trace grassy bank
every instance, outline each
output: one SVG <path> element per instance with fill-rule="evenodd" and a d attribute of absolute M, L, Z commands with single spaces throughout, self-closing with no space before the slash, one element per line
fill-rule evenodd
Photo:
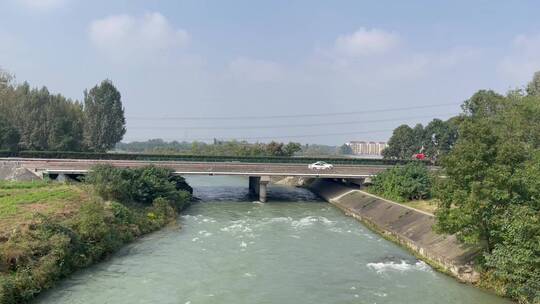
<path fill-rule="evenodd" d="M 135 201 L 104 200 L 97 190 L 98 185 L 82 184 L 73 185 L 45 182 L 0 182 L 0 304 L 26 303 L 42 291 L 52 287 L 56 282 L 77 270 L 88 266 L 102 260 L 125 244 L 144 234 L 157 230 L 175 219 L 177 212 L 186 201 L 188 196 L 173 200 L 160 196 L 155 198 L 148 204 Z"/>
<path fill-rule="evenodd" d="M 437 209 L 437 200 L 433 199 L 426 199 L 424 200 L 414 200 L 410 201 L 396 202 L 396 203 L 422 211 L 432 214 L 434 214 Z M 384 198 L 386 197 L 382 196 L 380 196 Z M 386 198 L 387 199 L 391 200 L 392 199 Z"/>
<path fill-rule="evenodd" d="M 51 184 L 43 181 L 27 182 L 8 182 L 0 181 L 0 235 L 2 239 L 20 224 L 30 221 L 35 213 L 38 212 L 49 216 L 53 215 L 57 216 L 61 214 L 67 216 L 78 209 L 79 203 L 88 199 L 87 193 L 81 188 L 68 185 L 58 184 Z"/>
<path fill-rule="evenodd" d="M 361 188 L 362 190 L 374 195 L 386 199 L 395 203 L 403 205 L 412 208 L 432 214 L 436 213 L 438 200 L 431 198 L 427 199 L 407 200 L 398 200 L 393 197 L 387 195 L 386 196 L 384 192 L 374 191 L 374 189 L 370 187 Z"/>

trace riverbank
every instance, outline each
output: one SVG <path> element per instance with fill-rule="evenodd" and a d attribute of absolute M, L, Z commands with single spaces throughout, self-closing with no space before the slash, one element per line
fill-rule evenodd
<path fill-rule="evenodd" d="M 402 245 L 410 250 L 421 259 L 440 271 L 447 273 L 463 282 L 476 283 L 480 280 L 480 274 L 474 269 L 474 260 L 479 252 L 477 248 L 464 246 L 458 242 L 454 235 L 445 236 L 435 233 L 432 228 L 436 220 L 432 214 L 383 199 L 371 194 L 328 180 L 316 180 L 311 183 L 309 188 L 323 198 L 343 211 L 348 215 L 352 216 L 389 239 Z"/>
<path fill-rule="evenodd" d="M 386 240 L 304 188 L 269 186 L 270 201 L 264 204 L 254 202 L 250 197 L 245 178 L 234 176 L 190 176 L 185 179 L 194 189 L 193 195 L 201 200 L 183 212 L 179 219 L 183 229 L 163 229 L 124 247 L 110 259 L 69 277 L 52 290 L 39 297 L 35 304 L 83 304 L 182 303 L 213 304 L 218 303 L 250 304 L 255 303 L 335 304 L 352 303 L 372 303 L 385 304 L 404 303 L 427 304 L 435 303 L 446 304 L 508 304 L 510 302 L 436 272 L 402 248 Z"/>
<path fill-rule="evenodd" d="M 0 304 L 26 303 L 44 290 L 51 288 L 56 282 L 77 270 L 94 264 L 104 259 L 124 245 L 145 234 L 157 230 L 174 221 L 177 215 L 175 208 L 172 204 L 164 200 L 156 200 L 153 205 L 145 206 L 138 204 L 123 204 L 104 200 L 95 194 L 90 185 L 53 183 L 45 181 L 17 182 L 0 181 Z"/>

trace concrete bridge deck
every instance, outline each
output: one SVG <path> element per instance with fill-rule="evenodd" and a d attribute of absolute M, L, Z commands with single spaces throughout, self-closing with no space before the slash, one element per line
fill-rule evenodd
<path fill-rule="evenodd" d="M 271 176 L 289 176 L 313 178 L 322 178 L 345 179 L 361 181 L 365 178 L 370 177 L 390 167 L 386 165 L 334 165 L 333 169 L 319 170 L 309 169 L 307 164 L 276 163 L 217 162 L 162 161 L 114 160 L 82 159 L 53 159 L 31 158 L 0 158 L 0 164 L 8 164 L 24 168 L 41 177 L 45 175 L 62 177 L 87 174 L 94 165 L 107 164 L 122 168 L 136 168 L 151 165 L 168 168 L 178 175 L 229 175 L 249 177 L 249 187 L 251 192 L 259 197 L 259 201 L 266 202 L 267 185 Z"/>
<path fill-rule="evenodd" d="M 109 164 L 116 167 L 133 168 L 151 165 L 173 169 L 175 174 L 184 175 L 228 175 L 251 176 L 290 176 L 324 178 L 362 178 L 372 176 L 390 167 L 385 165 L 334 165 L 334 169 L 320 170 L 310 170 L 306 164 L 274 163 L 254 163 L 232 162 L 198 162 L 176 161 L 145 161 L 93 160 L 69 159 L 49 159 L 27 158 L 0 158 L 0 162 L 6 162 L 13 163 L 37 173 L 60 174 L 85 174 L 94 166 L 100 164 Z"/>

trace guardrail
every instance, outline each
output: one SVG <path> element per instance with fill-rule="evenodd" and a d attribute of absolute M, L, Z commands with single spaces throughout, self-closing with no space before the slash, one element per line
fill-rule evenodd
<path fill-rule="evenodd" d="M 318 161 L 323 161 L 334 164 L 355 165 L 392 165 L 405 164 L 416 160 L 396 160 L 374 159 L 345 158 L 341 157 L 292 157 L 270 156 L 219 156 L 197 155 L 167 154 L 150 154 L 128 153 L 108 153 L 86 152 L 50 151 L 0 151 L 0 157 L 37 158 L 64 159 L 90 159 L 113 160 L 170 161 L 214 162 L 234 162 L 257 163 L 312 163 Z"/>

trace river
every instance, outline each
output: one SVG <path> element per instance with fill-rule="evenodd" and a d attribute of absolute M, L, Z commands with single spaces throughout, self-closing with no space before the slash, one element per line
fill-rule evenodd
<path fill-rule="evenodd" d="M 436 272 L 403 249 L 372 232 L 355 220 L 303 189 L 273 186 L 269 191 L 269 203 L 261 204 L 249 200 L 246 179 L 238 177 L 192 177 L 187 180 L 195 189 L 195 195 L 201 199 L 182 214 L 180 220 L 182 228 L 168 228 L 145 237 L 124 248 L 108 260 L 72 276 L 38 298 L 36 303 L 74 304 L 81 303 L 111 304 L 160 303 L 166 304 L 253 303 L 325 303 L 456 303 L 493 304 L 509 302 L 486 292 L 458 282 L 447 276 Z"/>

